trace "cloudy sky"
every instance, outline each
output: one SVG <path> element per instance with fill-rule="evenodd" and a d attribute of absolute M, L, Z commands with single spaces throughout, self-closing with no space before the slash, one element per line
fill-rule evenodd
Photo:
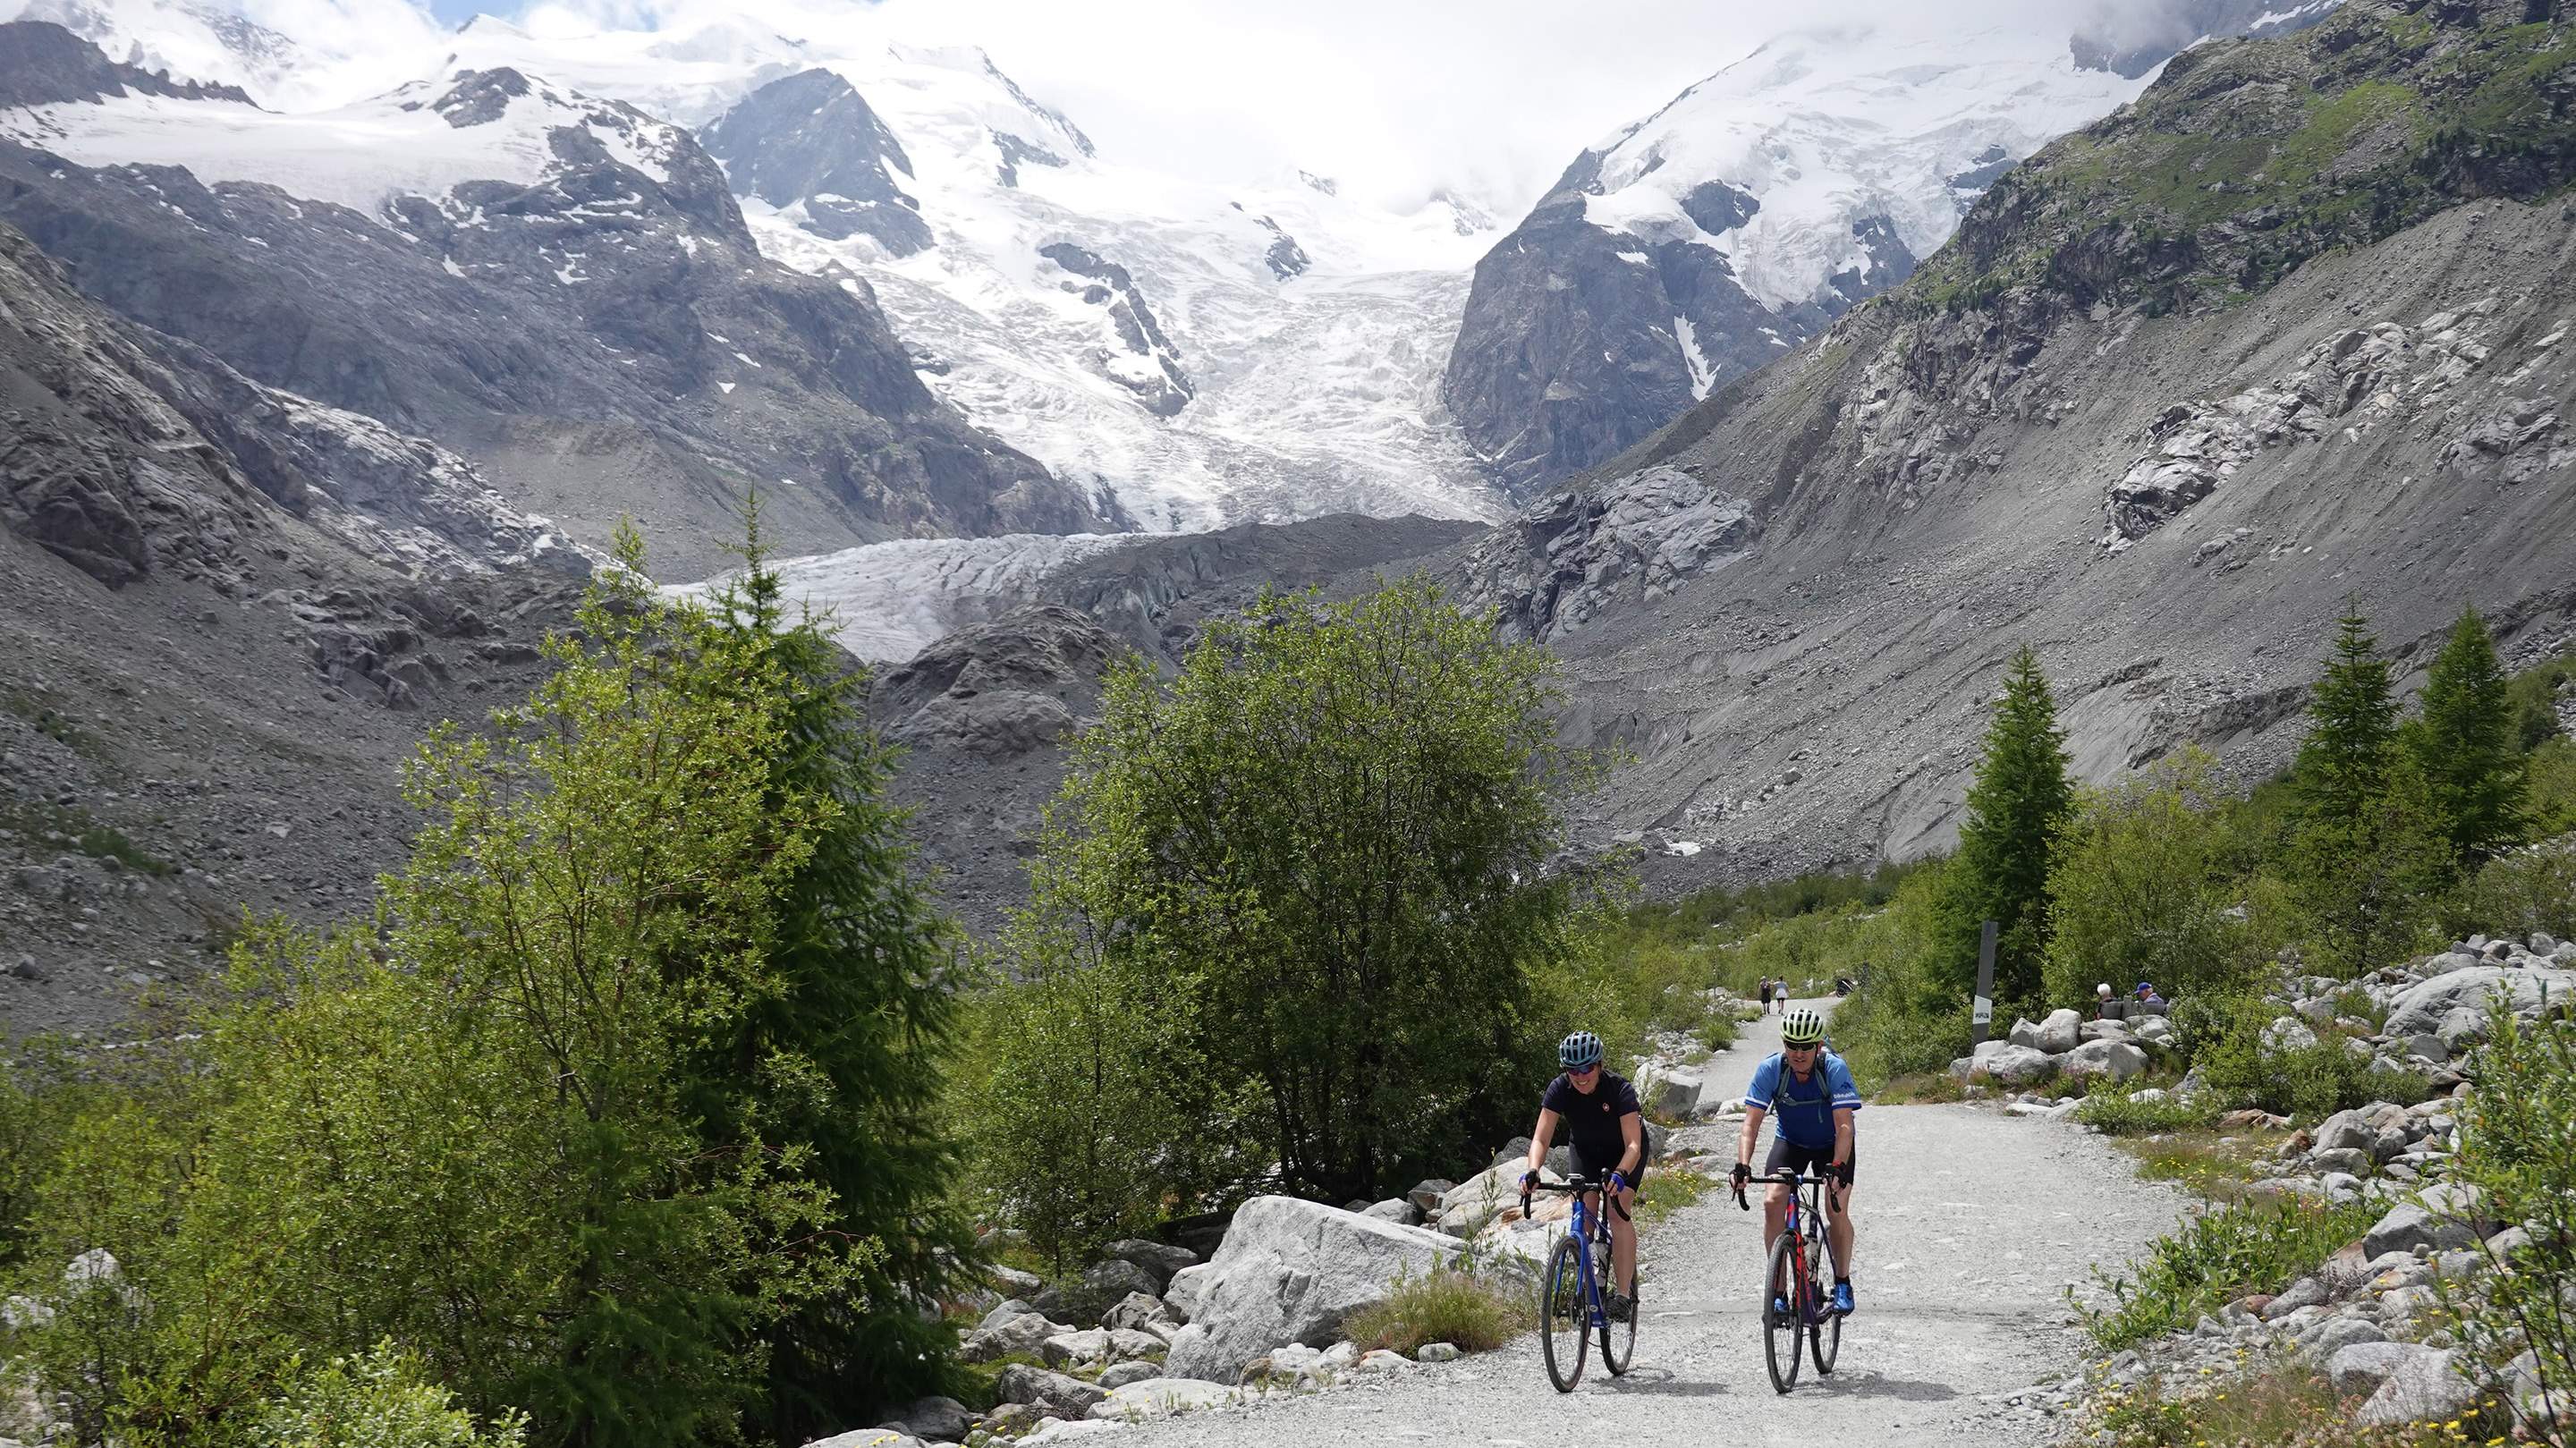
<path fill-rule="evenodd" d="M 1805 0 L 1789 7 L 1704 0 L 1599 0 L 1578 9 L 1559 0 L 1133 0 L 513 0 L 217 0 L 289 35 L 356 58 L 372 89 L 409 77 L 443 29 L 481 12 L 561 35 L 603 28 L 676 28 L 710 15 L 743 14 L 801 41 L 893 37 L 923 44 L 978 44 L 1031 93 L 1064 111 L 1111 155 L 1208 180 L 1237 183 L 1300 168 L 1337 178 L 1349 194 L 1407 209 L 1447 186 L 1513 220 L 1582 149 L 1750 51 L 1778 27 L 1865 23 L 1923 26 L 2016 24 L 2067 34 L 2078 9 L 2107 4 L 2135 13 L 2176 0 Z M 0 0 L 0 14 L 27 3 Z"/>

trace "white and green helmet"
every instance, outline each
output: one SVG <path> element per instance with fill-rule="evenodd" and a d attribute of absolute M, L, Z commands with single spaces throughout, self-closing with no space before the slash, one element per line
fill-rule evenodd
<path fill-rule="evenodd" d="M 1810 1007 L 1800 1007 L 1789 1011 L 1782 1021 L 1782 1040 L 1786 1045 L 1801 1046 L 1820 1043 L 1826 1031 L 1822 1014 Z"/>

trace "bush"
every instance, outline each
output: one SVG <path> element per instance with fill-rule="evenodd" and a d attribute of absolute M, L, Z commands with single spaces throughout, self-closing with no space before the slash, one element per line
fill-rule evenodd
<path fill-rule="evenodd" d="M 1508 1283 L 1454 1269 L 1443 1269 L 1398 1283 L 1386 1299 L 1351 1316 L 1341 1330 L 1364 1350 L 1388 1349 L 1410 1357 L 1427 1343 L 1446 1342 L 1472 1353 L 1498 1348 L 1533 1324 L 1531 1294 L 1525 1283 Z"/>
<path fill-rule="evenodd" d="M 2078 1309 L 2095 1343 L 2106 1352 L 2193 1326 L 2200 1316 L 2241 1295 L 2277 1291 L 2318 1268 L 2331 1254 L 2362 1235 L 2384 1210 L 2380 1204 L 2360 1201 L 2330 1205 L 2307 1197 L 2276 1202 L 2243 1203 L 2197 1213 L 2175 1232 L 2156 1240 L 2146 1257 L 2125 1274 L 2109 1275 L 2096 1271 L 2096 1281 L 2109 1291 L 2116 1305 L 2107 1310 L 2079 1304 Z"/>
<path fill-rule="evenodd" d="M 2444 912 L 2449 924 L 2525 939 L 2538 930 L 2565 938 L 2576 938 L 2576 836 L 2565 836 L 2504 854 L 2485 863 L 2458 889 L 2453 903 Z"/>
<path fill-rule="evenodd" d="M 453 1395 L 425 1379 L 419 1361 L 386 1343 L 361 1357 L 336 1359 L 297 1378 L 285 1396 L 262 1407 L 253 1437 L 264 1448 L 520 1448 L 524 1441 L 524 1417 L 505 1415 L 482 1428 L 472 1414 L 454 1406 Z"/>
<path fill-rule="evenodd" d="M 2088 1000 L 2096 981 L 2107 980 L 2123 991 L 2138 979 L 2155 982 L 2168 997 L 2181 998 L 2227 989 L 2245 970 L 2246 926 L 2228 911 L 2230 893 L 2218 871 L 2226 819 L 2215 807 L 2212 758 L 2194 749 L 2110 788 L 2082 790 L 2076 815 L 2063 832 L 2049 879 L 2051 937 L 2045 961 L 2046 1001 L 2056 1005 Z"/>
<path fill-rule="evenodd" d="M 2112 1136 L 2132 1136 L 2195 1130 L 2213 1125 L 2219 1109 L 2202 1097 L 2185 1098 L 2170 1096 L 2160 1100 L 2141 1100 L 2125 1086 L 2098 1087 L 2078 1105 L 2074 1119 Z"/>
<path fill-rule="evenodd" d="M 2448 1303 L 2460 1318 L 2460 1335 L 2498 1396 L 2514 1391 L 2509 1373 L 2499 1366 L 2528 1352 L 2539 1385 L 2562 1410 L 2576 1392 L 2576 1311 L 2565 1286 L 2576 1279 L 2576 1136 L 2567 1126 L 2576 1116 L 2576 1024 L 2561 1016 L 2536 1024 L 2522 1022 L 2500 1004 L 2492 1009 L 2478 1087 L 2460 1117 L 2461 1142 L 2449 1178 L 2481 1193 L 2480 1212 L 2504 1222 L 2521 1224 L 2530 1241 L 2508 1264 L 2482 1242 L 2489 1269 L 2477 1278 L 2482 1290 Z"/>
<path fill-rule="evenodd" d="M 2428 1087 L 2420 1076 L 2371 1071 L 2369 1059 L 2347 1049 L 2343 1038 L 2329 1029 L 2311 1046 L 2281 1052 L 2263 1045 L 2263 1032 L 2283 1012 L 2262 998 L 2249 997 L 2218 1003 L 2191 1002 L 2189 1009 L 2177 1008 L 2177 1029 L 2190 1044 L 2205 1090 L 2227 1108 L 2253 1107 L 2311 1122 L 2340 1111 L 2384 1100 L 2407 1104 L 2423 1099 Z"/>

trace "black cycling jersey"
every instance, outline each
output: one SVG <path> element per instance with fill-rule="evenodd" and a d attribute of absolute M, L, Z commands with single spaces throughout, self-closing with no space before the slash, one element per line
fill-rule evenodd
<path fill-rule="evenodd" d="M 1544 1110 L 1556 1112 L 1566 1125 L 1567 1144 L 1587 1161 L 1602 1164 L 1605 1169 L 1615 1167 L 1626 1150 L 1622 1119 L 1642 1112 L 1632 1083 L 1605 1068 L 1591 1093 L 1579 1091 L 1568 1077 L 1561 1074 L 1546 1088 L 1541 1105 Z"/>

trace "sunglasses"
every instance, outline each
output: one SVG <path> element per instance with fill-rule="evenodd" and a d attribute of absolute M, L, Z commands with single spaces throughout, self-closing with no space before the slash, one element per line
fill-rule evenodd
<path fill-rule="evenodd" d="M 1587 1076 L 1597 1073 L 1601 1068 L 1598 1062 L 1584 1066 L 1567 1068 L 1567 1074 L 1571 1076 Z"/>
<path fill-rule="evenodd" d="M 1792 1053 L 1805 1053 L 1817 1051 L 1822 1043 L 1794 1044 L 1784 1043 L 1784 1051 Z"/>

